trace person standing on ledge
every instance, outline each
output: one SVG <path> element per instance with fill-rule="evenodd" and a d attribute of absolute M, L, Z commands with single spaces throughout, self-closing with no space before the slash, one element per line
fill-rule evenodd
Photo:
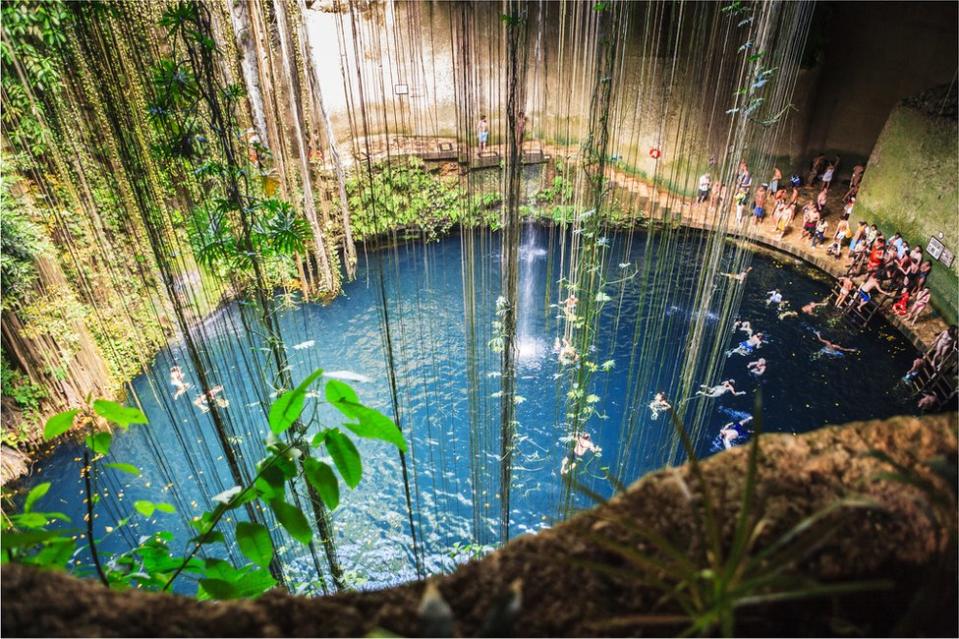
<path fill-rule="evenodd" d="M 481 115 L 480 118 L 477 129 L 479 146 L 479 153 L 484 152 L 487 146 L 489 135 L 489 125 L 485 115 Z"/>
<path fill-rule="evenodd" d="M 702 203 L 706 201 L 710 194 L 711 178 L 709 173 L 705 173 L 699 178 L 698 189 L 697 203 Z"/>

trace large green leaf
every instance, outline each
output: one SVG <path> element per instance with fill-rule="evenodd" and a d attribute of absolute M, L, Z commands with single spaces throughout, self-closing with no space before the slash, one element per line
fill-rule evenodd
<path fill-rule="evenodd" d="M 352 406 L 360 405 L 355 391 L 347 384 L 334 378 L 327 381 L 325 389 L 325 394 L 327 401 L 347 416 L 351 418 L 355 416 Z"/>
<path fill-rule="evenodd" d="M 347 423 L 343 425 L 360 437 L 385 441 L 394 444 L 401 452 L 406 452 L 407 446 L 404 437 L 395 423 L 383 414 L 373 409 L 358 404 L 351 407 L 354 413 L 354 417 L 359 423 Z"/>
<path fill-rule="evenodd" d="M 113 469 L 136 476 L 139 476 L 141 473 L 140 469 L 133 465 L 128 463 L 109 463 L 104 465 L 104 467 Z"/>
<path fill-rule="evenodd" d="M 134 508 L 142 515 L 147 518 L 151 517 L 154 513 L 156 509 L 156 505 L 152 502 L 147 500 L 138 500 L 134 502 Z"/>
<path fill-rule="evenodd" d="M 44 482 L 37 485 L 30 490 L 25 500 L 23 507 L 23 512 L 28 513 L 30 512 L 34 503 L 46 494 L 49 490 L 51 486 L 51 482 Z"/>
<path fill-rule="evenodd" d="M 270 506 L 280 523 L 294 539 L 305 545 L 311 542 L 313 534 L 311 529 L 302 511 L 298 508 L 288 503 L 281 500 L 274 500 L 270 502 Z"/>
<path fill-rule="evenodd" d="M 239 522 L 236 527 L 236 539 L 242 553 L 252 562 L 264 568 L 268 567 L 273 556 L 274 551 L 268 530 L 263 526 L 257 523 L 247 522 Z"/>
<path fill-rule="evenodd" d="M 354 488 L 359 484 L 362 474 L 362 468 L 360 456 L 354 444 L 347 436 L 335 429 L 328 431 L 324 442 L 327 450 L 344 480 L 350 488 Z"/>
<path fill-rule="evenodd" d="M 325 505 L 331 510 L 335 509 L 338 505 L 339 501 L 339 490 L 338 481 L 332 469 L 325 463 L 308 456 L 304 461 L 304 473 L 308 481 L 319 494 Z"/>
<path fill-rule="evenodd" d="M 85 439 L 86 446 L 93 452 L 100 455 L 108 455 L 112 441 L 112 435 L 108 431 L 87 436 Z"/>
<path fill-rule="evenodd" d="M 126 430 L 130 424 L 144 424 L 148 423 L 146 416 L 137 407 L 128 407 L 112 401 L 106 400 L 95 400 L 93 404 L 93 408 L 96 413 L 105 419 L 120 426 Z"/>
<path fill-rule="evenodd" d="M 46 441 L 53 439 L 67 431 L 72 427 L 75 416 L 80 412 L 79 409 L 73 409 L 56 414 L 47 421 L 44 430 L 43 436 Z"/>
<path fill-rule="evenodd" d="M 268 419 L 271 430 L 276 434 L 282 433 L 295 423 L 302 412 L 305 402 L 307 389 L 322 375 L 322 370 L 318 369 L 309 376 L 297 387 L 280 395 L 271 406 Z"/>

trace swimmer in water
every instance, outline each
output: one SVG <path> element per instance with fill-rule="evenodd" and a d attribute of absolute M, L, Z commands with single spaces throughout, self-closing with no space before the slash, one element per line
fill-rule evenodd
<path fill-rule="evenodd" d="M 748 275 L 752 268 L 748 267 L 746 270 L 739 273 L 727 273 L 725 272 L 719 274 L 741 283 L 743 283 Z"/>
<path fill-rule="evenodd" d="M 842 346 L 836 343 L 830 341 L 822 337 L 820 331 L 813 331 L 819 341 L 825 346 L 822 350 L 825 354 L 832 355 L 846 353 L 853 353 L 858 352 L 858 349 L 848 348 Z"/>
<path fill-rule="evenodd" d="M 727 450 L 731 448 L 736 440 L 745 435 L 746 425 L 754 419 L 750 416 L 739 421 L 730 422 L 723 426 L 719 433 L 723 443 L 724 448 Z"/>
<path fill-rule="evenodd" d="M 579 355 L 574 346 L 570 343 L 568 339 L 564 337 L 562 340 L 562 344 L 558 354 L 559 363 L 563 365 L 572 365 L 579 361 Z"/>
<path fill-rule="evenodd" d="M 657 420 L 661 412 L 671 410 L 672 406 L 668 401 L 664 393 L 660 392 L 655 395 L 653 400 L 649 405 L 651 412 L 651 420 Z"/>
<path fill-rule="evenodd" d="M 735 380 L 730 379 L 724 381 L 717 385 L 711 387 L 707 385 L 703 384 L 695 395 L 711 398 L 717 398 L 725 394 L 729 393 L 735 396 L 745 395 L 746 391 L 741 391 L 737 392 L 734 385 Z"/>
<path fill-rule="evenodd" d="M 766 305 L 768 306 L 772 304 L 780 305 L 782 303 L 783 299 L 781 292 L 777 289 L 767 292 L 768 297 L 766 301 Z"/>
<path fill-rule="evenodd" d="M 763 375 L 766 369 L 766 360 L 763 358 L 758 358 L 760 359 L 748 363 L 747 368 L 750 374 L 758 377 Z"/>
<path fill-rule="evenodd" d="M 747 340 L 740 342 L 736 348 L 726 351 L 726 358 L 730 357 L 733 353 L 745 356 L 750 354 L 755 350 L 759 348 L 763 345 L 763 333 L 757 332 L 750 336 Z"/>
<path fill-rule="evenodd" d="M 808 303 L 801 308 L 801 312 L 808 315 L 815 315 L 816 309 L 828 305 L 828 299 L 821 301 L 812 301 Z"/>
<path fill-rule="evenodd" d="M 742 321 L 736 320 L 733 326 L 734 332 L 740 330 L 746 333 L 748 338 L 753 336 L 753 330 L 749 321 Z"/>
<path fill-rule="evenodd" d="M 173 397 L 174 401 L 187 392 L 191 385 L 186 382 L 182 371 L 179 366 L 173 366 L 170 370 L 170 382 L 176 388 Z"/>
<path fill-rule="evenodd" d="M 589 433 L 581 433 L 575 437 L 575 444 L 572 452 L 563 460 L 561 468 L 561 475 L 565 475 L 569 472 L 574 469 L 579 459 L 588 452 L 591 452 L 598 456 L 602 451 L 601 447 L 597 446 L 591 439 Z"/>
<path fill-rule="evenodd" d="M 217 396 L 223 391 L 223 385 L 217 385 L 209 390 L 207 393 L 202 393 L 195 398 L 193 404 L 204 413 L 210 412 L 209 402 L 214 401 L 218 407 L 225 408 L 229 406 L 229 400 Z"/>

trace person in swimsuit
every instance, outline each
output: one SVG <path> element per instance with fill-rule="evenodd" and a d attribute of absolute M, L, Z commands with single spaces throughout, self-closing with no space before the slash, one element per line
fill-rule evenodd
<path fill-rule="evenodd" d="M 575 442 L 573 450 L 568 456 L 564 458 L 561 468 L 561 475 L 565 475 L 569 472 L 574 469 L 579 459 L 588 452 L 592 452 L 596 455 L 600 454 L 602 449 L 593 442 L 591 440 L 589 433 L 582 433 L 575 437 Z"/>
<path fill-rule="evenodd" d="M 746 270 L 739 273 L 728 273 L 724 272 L 719 274 L 721 275 L 737 281 L 740 283 L 743 283 L 751 270 L 752 270 L 752 267 L 748 267 Z"/>
<path fill-rule="evenodd" d="M 672 406 L 668 401 L 664 393 L 658 392 L 654 397 L 653 401 L 649 405 L 651 412 L 651 420 L 657 420 L 661 412 L 671 410 Z"/>
<path fill-rule="evenodd" d="M 801 308 L 801 312 L 808 315 L 815 315 L 816 309 L 823 306 L 827 306 L 829 304 L 828 297 L 821 301 L 812 301 L 808 303 Z"/>
<path fill-rule="evenodd" d="M 766 301 L 766 305 L 776 304 L 778 306 L 783 302 L 783 298 L 781 293 L 777 288 L 771 291 L 767 291 L 768 297 Z"/>
<path fill-rule="evenodd" d="M 572 365 L 579 361 L 579 355 L 574 347 L 565 336 L 562 340 L 562 344 L 558 356 L 559 363 L 563 365 Z"/>
<path fill-rule="evenodd" d="M 754 361 L 747 364 L 747 368 L 750 374 L 758 377 L 763 375 L 766 369 L 766 362 L 765 358 L 760 358 Z"/>
<path fill-rule="evenodd" d="M 740 342 L 736 348 L 726 351 L 726 358 L 730 357 L 733 353 L 745 356 L 751 354 L 756 349 L 760 348 L 763 343 L 763 335 L 761 332 L 757 332 L 749 337 L 747 340 Z"/>
<path fill-rule="evenodd" d="M 922 287 L 913 299 L 911 307 L 905 317 L 905 320 L 910 322 L 914 327 L 919 316 L 929 303 L 931 298 L 931 290 L 927 287 Z"/>
<path fill-rule="evenodd" d="M 209 402 L 214 401 L 218 407 L 225 408 L 229 406 L 229 400 L 217 396 L 223 391 L 223 386 L 219 385 L 212 388 L 206 393 L 202 393 L 194 399 L 193 404 L 204 413 L 208 413 L 210 409 Z"/>
<path fill-rule="evenodd" d="M 854 281 L 849 277 L 843 276 L 838 279 L 841 286 L 835 302 L 835 307 L 840 308 L 846 301 L 854 286 Z"/>
<path fill-rule="evenodd" d="M 861 311 L 872 299 L 872 291 L 877 291 L 882 294 L 888 296 L 893 294 L 882 289 L 875 274 L 870 274 L 865 281 L 859 288 L 857 292 L 860 301 L 858 305 L 857 310 Z"/>
<path fill-rule="evenodd" d="M 179 366 L 173 366 L 170 370 L 170 381 L 175 389 L 173 397 L 174 401 L 187 392 L 191 385 L 185 381 L 184 374 Z"/>
<path fill-rule="evenodd" d="M 479 152 L 481 153 L 486 149 L 489 137 L 489 125 L 485 115 L 481 115 L 477 128 L 479 147 Z"/>
<path fill-rule="evenodd" d="M 742 437 L 746 434 L 746 425 L 754 419 L 750 416 L 739 421 L 730 422 L 723 426 L 720 431 L 720 435 L 725 449 L 729 450 L 733 445 L 736 440 Z"/>
<path fill-rule="evenodd" d="M 737 396 L 745 395 L 746 391 L 741 391 L 737 392 L 734 385 L 736 380 L 728 379 L 715 386 L 702 385 L 695 395 L 711 398 L 717 398 L 728 393 Z"/>
<path fill-rule="evenodd" d="M 822 337 L 820 331 L 813 331 L 819 341 L 824 345 L 824 351 L 831 351 L 831 354 L 840 353 L 853 353 L 858 352 L 858 349 L 848 348 L 842 346 L 836 343 L 830 341 Z"/>
<path fill-rule="evenodd" d="M 743 321 L 735 320 L 733 327 L 734 332 L 740 330 L 746 333 L 748 338 L 753 336 L 753 330 L 749 321 Z"/>

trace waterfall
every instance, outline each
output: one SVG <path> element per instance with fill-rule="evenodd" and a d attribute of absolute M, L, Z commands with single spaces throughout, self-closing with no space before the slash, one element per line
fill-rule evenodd
<path fill-rule="evenodd" d="M 535 262 L 546 255 L 546 250 L 538 244 L 539 234 L 536 225 L 531 221 L 526 221 L 523 231 L 523 241 L 519 249 L 520 269 L 519 302 L 517 311 L 516 348 L 518 362 L 524 365 L 538 365 L 545 351 L 545 343 L 542 335 L 537 335 L 532 321 L 535 316 L 535 290 L 538 270 Z"/>

